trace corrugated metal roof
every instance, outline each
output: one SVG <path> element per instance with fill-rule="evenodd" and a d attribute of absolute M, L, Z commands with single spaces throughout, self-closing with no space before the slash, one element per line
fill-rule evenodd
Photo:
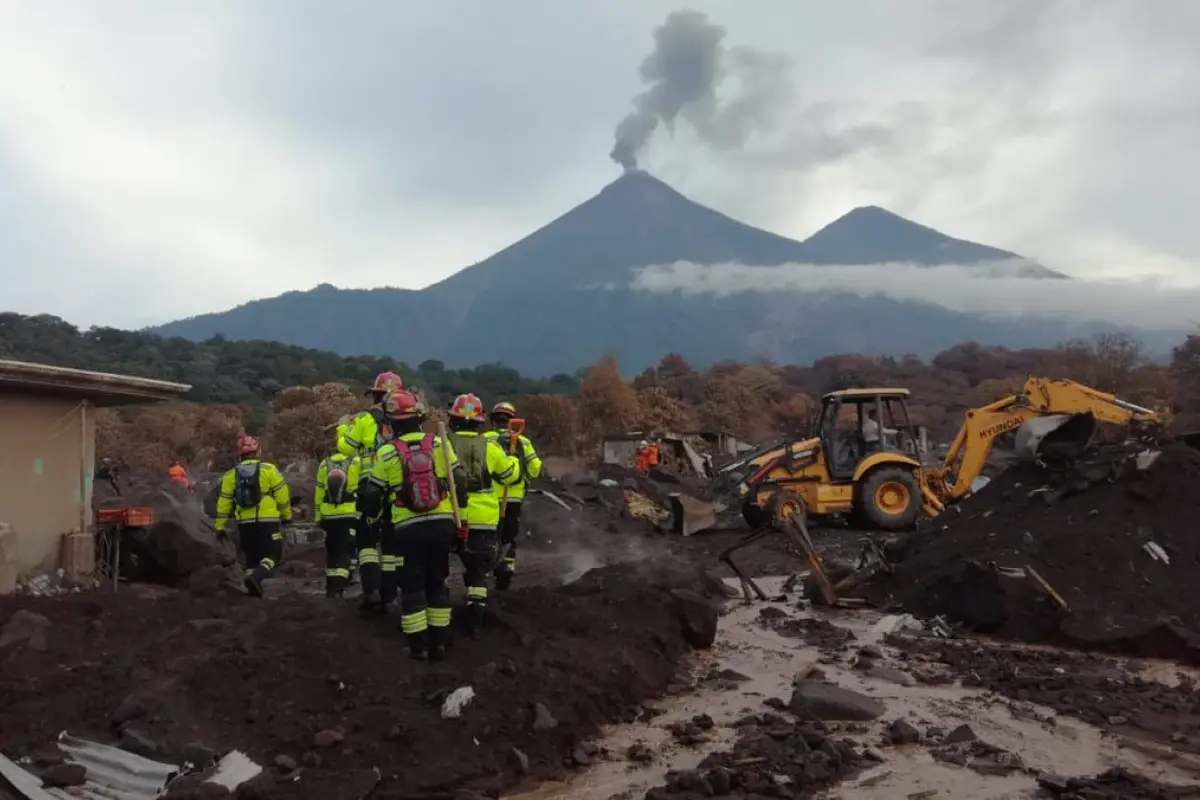
<path fill-rule="evenodd" d="M 63 789 L 42 789 L 40 779 L 0 754 L 0 773 L 28 800 L 153 800 L 159 797 L 169 780 L 179 770 L 176 766 L 150 760 L 120 749 L 85 740 L 74 738 L 63 732 L 58 739 L 58 746 L 66 755 L 68 761 L 82 765 L 88 771 L 85 785 Z"/>

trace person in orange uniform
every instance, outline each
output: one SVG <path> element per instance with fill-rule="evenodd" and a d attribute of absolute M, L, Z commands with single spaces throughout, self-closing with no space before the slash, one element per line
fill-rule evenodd
<path fill-rule="evenodd" d="M 660 462 L 660 450 L 657 440 L 652 440 L 649 444 L 647 451 L 647 464 L 648 468 L 654 468 L 658 466 Z"/>
<path fill-rule="evenodd" d="M 648 469 L 649 465 L 650 451 L 650 445 L 648 441 L 642 439 L 639 443 L 635 452 L 635 469 L 639 471 L 644 472 Z"/>
<path fill-rule="evenodd" d="M 170 480 L 186 488 L 190 491 L 194 490 L 194 485 L 189 476 L 186 470 L 178 460 L 173 460 L 169 468 L 168 473 Z"/>

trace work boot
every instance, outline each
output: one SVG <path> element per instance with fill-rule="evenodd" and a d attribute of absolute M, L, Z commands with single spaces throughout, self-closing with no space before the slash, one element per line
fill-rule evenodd
<path fill-rule="evenodd" d="M 410 657 L 418 661 L 424 661 L 428 659 L 428 631 L 424 632 L 411 634 L 405 634 L 409 650 Z"/>
<path fill-rule="evenodd" d="M 339 599 L 343 597 L 344 590 L 340 587 L 326 587 L 326 598 Z"/>
<path fill-rule="evenodd" d="M 364 592 L 361 597 L 358 609 L 360 613 L 371 614 L 377 614 L 386 612 L 386 607 L 380 598 L 378 593 L 372 592 Z"/>
<path fill-rule="evenodd" d="M 262 598 L 264 594 L 261 580 L 255 575 L 251 574 L 244 577 L 244 585 L 248 593 L 251 597 Z"/>
<path fill-rule="evenodd" d="M 482 604 L 474 603 L 469 603 L 464 608 L 464 615 L 465 627 L 468 633 L 473 640 L 478 640 L 481 636 L 486 608 Z"/>
<path fill-rule="evenodd" d="M 513 580 L 514 572 L 511 568 L 506 565 L 502 565 L 496 569 L 494 573 L 495 585 L 496 590 L 501 591 L 509 589 Z"/>
<path fill-rule="evenodd" d="M 431 661 L 442 661 L 446 660 L 447 656 L 446 648 L 448 641 L 447 633 L 446 629 L 439 627 L 430 627 L 427 632 L 428 634 L 428 656 Z"/>

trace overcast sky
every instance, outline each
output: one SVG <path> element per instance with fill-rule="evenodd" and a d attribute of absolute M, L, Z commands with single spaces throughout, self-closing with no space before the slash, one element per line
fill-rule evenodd
<path fill-rule="evenodd" d="M 79 324 L 140 326 L 314 285 L 421 287 L 486 257 L 593 194 L 621 173 L 609 156 L 617 127 L 643 87 L 637 68 L 654 46 L 653 31 L 678 4 L 653 0 L 597 2 L 318 0 L 3 0 L 0 20 L 0 309 L 59 314 Z M 654 132 L 638 162 L 698 201 L 757 225 L 800 239 L 856 205 L 877 204 L 953 235 L 1012 250 L 1079 276 L 1152 276 L 1200 286 L 1200 46 L 1200 4 L 1167 0 L 792 0 L 788 2 L 701 0 L 687 4 L 727 28 L 732 62 L 753 85 L 720 84 L 717 97 L 737 120 L 699 115 Z"/>

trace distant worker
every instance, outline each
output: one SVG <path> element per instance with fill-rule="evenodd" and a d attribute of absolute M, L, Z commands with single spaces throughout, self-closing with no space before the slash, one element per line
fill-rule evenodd
<path fill-rule="evenodd" d="M 397 597 L 397 561 L 386 516 L 382 519 L 369 519 L 363 515 L 361 524 L 355 529 L 356 561 L 362 588 L 362 602 L 359 608 L 364 611 L 381 611 Z M 337 451 L 343 455 L 360 457 L 361 483 L 369 477 L 376 452 L 392 435 L 384 417 L 383 403 L 389 393 L 404 390 L 403 379 L 397 373 L 388 371 L 377 374 L 373 385 L 365 392 L 372 398 L 372 407 L 354 416 L 350 422 L 338 425 L 337 434 Z"/>
<path fill-rule="evenodd" d="M 648 468 L 654 468 L 660 465 L 660 450 L 658 440 L 657 439 L 650 441 L 647 451 L 647 462 Z"/>
<path fill-rule="evenodd" d="M 189 476 L 186 470 L 178 460 L 173 460 L 168 470 L 168 475 L 171 481 L 184 487 L 190 491 L 194 490 L 194 485 Z"/>
<path fill-rule="evenodd" d="M 650 444 L 648 440 L 643 439 L 639 443 L 635 451 L 634 468 L 640 472 L 646 472 L 650 465 Z"/>
<path fill-rule="evenodd" d="M 359 524 L 357 497 L 361 474 L 361 460 L 357 455 L 351 456 L 335 453 L 322 461 L 318 468 L 313 502 L 315 510 L 314 520 L 324 532 L 326 556 L 325 585 L 327 598 L 341 598 L 350 581 L 355 526 Z"/>
<path fill-rule="evenodd" d="M 120 467 L 110 458 L 103 458 L 100 465 L 95 473 L 94 479 L 106 481 L 115 493 L 119 495 L 120 491 L 119 483 Z"/>
<path fill-rule="evenodd" d="M 876 410 L 870 410 L 862 426 L 862 433 L 864 441 L 868 449 L 880 449 L 881 432 L 883 437 L 883 443 L 887 445 L 887 437 L 893 437 L 897 435 L 898 431 L 892 428 L 882 427 L 878 421 Z"/>
<path fill-rule="evenodd" d="M 407 389 L 390 393 L 384 401 L 384 416 L 397 438 L 378 449 L 369 478 L 363 485 L 359 508 L 370 518 L 384 515 L 390 507 L 390 519 L 401 559 L 400 578 L 401 627 L 412 657 L 417 660 L 442 660 L 446 657 L 451 611 L 447 583 L 450 551 L 456 536 L 447 465 L 454 473 L 459 507 L 467 507 L 466 478 L 450 443 L 421 430 L 427 411 L 418 396 Z"/>
<path fill-rule="evenodd" d="M 509 455 L 497 441 L 483 435 L 487 421 L 480 398 L 473 394 L 462 394 L 451 405 L 448 424 L 452 446 L 463 468 L 468 497 L 463 518 L 466 524 L 459 532 L 456 549 L 463 563 L 467 598 L 465 610 L 467 630 L 474 636 L 480 631 L 486 614 L 488 570 L 495 561 L 499 547 L 500 501 L 497 485 L 512 486 L 520 480 L 520 464 L 516 455 Z"/>
<path fill-rule="evenodd" d="M 515 406 L 508 402 L 500 402 L 494 406 L 490 416 L 494 429 L 488 432 L 487 436 L 496 440 L 505 452 L 514 454 L 519 460 L 520 475 L 517 483 L 501 490 L 501 521 L 500 525 L 503 560 L 495 569 L 496 589 L 504 590 L 510 587 L 516 568 L 521 509 L 528 490 L 529 481 L 539 478 L 542 472 L 542 462 L 529 438 L 522 434 L 518 436 L 514 445 L 509 425 L 517 417 Z"/>
<path fill-rule="evenodd" d="M 262 597 L 264 583 L 282 561 L 283 541 L 282 525 L 291 523 L 290 489 L 277 466 L 259 458 L 260 444 L 253 436 L 242 436 L 236 441 L 238 464 L 223 475 L 218 495 L 215 526 L 219 536 L 226 537 L 225 528 L 232 516 L 237 521 L 240 545 L 244 556 L 244 582 L 250 596 Z"/>

